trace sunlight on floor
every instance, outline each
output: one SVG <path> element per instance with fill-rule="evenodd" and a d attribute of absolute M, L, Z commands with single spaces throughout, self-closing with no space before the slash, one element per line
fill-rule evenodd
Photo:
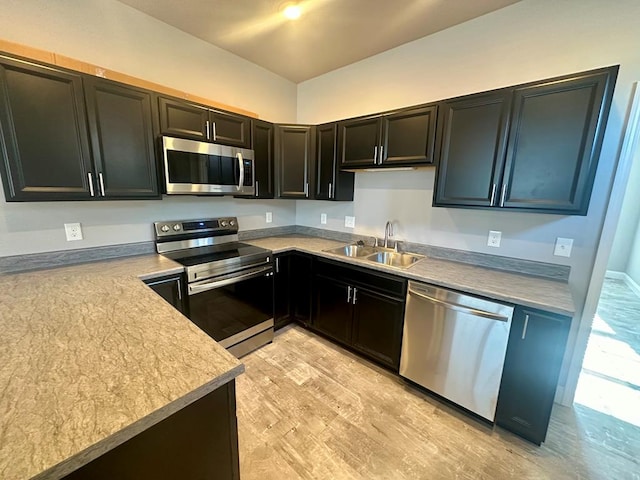
<path fill-rule="evenodd" d="M 640 354 L 636 352 L 639 346 L 620 340 L 615 329 L 620 327 L 613 327 L 603 320 L 600 315 L 596 315 L 593 325 L 575 397 L 575 403 L 582 405 L 636 426 L 640 427 Z"/>

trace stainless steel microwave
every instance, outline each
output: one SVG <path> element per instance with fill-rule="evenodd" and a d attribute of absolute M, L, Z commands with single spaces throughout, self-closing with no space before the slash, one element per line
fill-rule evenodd
<path fill-rule="evenodd" d="M 178 138 L 163 136 L 162 140 L 165 186 L 167 194 L 185 194 L 200 195 L 213 194 L 254 195 L 255 191 L 254 182 L 254 154 L 253 150 Z"/>

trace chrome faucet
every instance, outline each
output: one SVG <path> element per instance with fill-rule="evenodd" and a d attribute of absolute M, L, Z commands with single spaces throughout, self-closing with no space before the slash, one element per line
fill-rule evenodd
<path fill-rule="evenodd" d="M 389 237 L 393 237 L 393 227 L 391 222 L 387 220 L 385 227 L 384 248 L 389 248 L 388 244 L 389 242 Z"/>

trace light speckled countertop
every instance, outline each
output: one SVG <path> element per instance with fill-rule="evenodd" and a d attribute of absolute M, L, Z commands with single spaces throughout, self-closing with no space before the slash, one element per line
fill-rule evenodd
<path fill-rule="evenodd" d="M 156 254 L 33 272 L 0 276 L 0 414 L 0 478 L 7 480 L 32 478 L 43 479 L 59 478 L 85 464 L 231 380 L 245 370 L 241 363 L 139 280 L 182 271 L 182 266 Z"/>
<path fill-rule="evenodd" d="M 407 278 L 488 297 L 498 300 L 571 316 L 575 313 L 575 306 L 568 284 L 546 279 L 512 273 L 445 260 L 426 257 L 407 269 L 399 269 L 378 264 L 361 259 L 347 257 L 322 251 L 343 245 L 344 242 L 319 238 L 295 235 L 279 237 L 271 237 L 246 241 L 249 243 L 269 249 L 277 253 L 293 250 L 315 254 L 315 255 L 398 275 Z"/>

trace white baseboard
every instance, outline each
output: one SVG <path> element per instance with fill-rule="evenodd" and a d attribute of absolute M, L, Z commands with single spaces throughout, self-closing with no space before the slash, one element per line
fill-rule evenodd
<path fill-rule="evenodd" d="M 628 287 L 636 294 L 640 297 L 640 285 L 633 280 L 627 273 L 623 272 L 607 270 L 605 276 L 607 278 L 623 280 Z"/>

